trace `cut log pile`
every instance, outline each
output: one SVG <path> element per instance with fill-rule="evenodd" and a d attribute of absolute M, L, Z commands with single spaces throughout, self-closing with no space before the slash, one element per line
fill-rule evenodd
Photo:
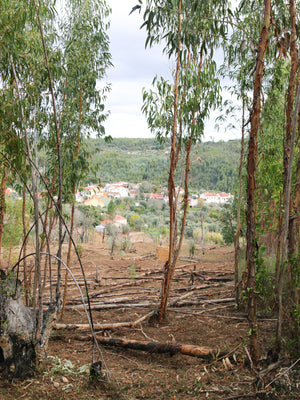
<path fill-rule="evenodd" d="M 163 279 L 162 264 L 159 260 L 155 263 L 146 263 L 142 257 L 135 259 L 134 264 L 128 262 L 116 268 L 115 264 L 104 268 L 93 265 L 87 261 L 86 270 L 86 279 L 88 287 L 90 306 L 93 312 L 93 326 L 95 331 L 117 331 L 123 328 L 130 328 L 139 327 L 155 313 L 158 306 L 162 279 Z M 193 313 L 197 314 L 216 309 L 233 305 L 235 300 L 232 296 L 233 283 L 232 266 L 224 263 L 224 269 L 211 271 L 211 262 L 208 270 L 197 260 L 186 259 L 178 266 L 174 276 L 174 288 L 170 291 L 169 304 L 169 309 L 188 314 Z M 165 352 L 172 355 L 177 353 L 204 358 L 211 358 L 216 356 L 218 352 L 210 347 L 187 344 L 134 341 L 127 338 L 117 338 L 111 337 L 107 338 L 97 335 L 97 339 L 104 345 L 115 346 L 153 352 Z M 77 324 L 73 314 L 72 323 L 66 323 L 62 321 L 57 322 L 52 326 L 56 330 L 64 330 L 73 331 L 72 337 L 81 340 L 91 340 L 90 323 L 82 321 L 82 312 L 86 307 L 88 297 L 84 297 L 86 305 L 82 304 L 82 298 L 74 281 L 69 280 L 68 285 L 68 298 L 66 302 L 66 311 L 79 311 Z M 115 321 L 101 321 L 104 312 L 115 310 L 122 310 Z M 79 268 L 73 266 L 72 270 L 80 287 L 85 285 Z M 49 298 L 45 295 L 45 309 L 50 300 L 50 290 L 51 282 L 47 281 L 46 288 L 49 292 Z M 129 318 L 126 310 L 130 310 L 130 315 L 135 314 L 135 319 Z M 77 332 L 85 333 L 84 336 L 77 336 Z M 214 297 L 217 292 L 217 298 Z M 219 261 L 216 266 L 220 265 Z"/>

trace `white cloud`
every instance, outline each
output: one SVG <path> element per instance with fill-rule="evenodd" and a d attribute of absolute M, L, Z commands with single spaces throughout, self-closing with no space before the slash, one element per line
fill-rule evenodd
<path fill-rule="evenodd" d="M 111 26 L 108 32 L 111 44 L 110 49 L 114 66 L 108 73 L 107 81 L 112 84 L 112 90 L 107 99 L 106 107 L 111 113 L 105 124 L 106 133 L 114 137 L 144 137 L 151 138 L 153 135 L 148 128 L 145 117 L 141 112 L 142 102 L 142 91 L 143 87 L 149 88 L 155 75 L 167 77 L 170 79 L 172 66 L 170 61 L 166 57 L 162 55 L 162 49 L 157 47 L 150 49 L 145 49 L 145 44 L 146 34 L 144 30 L 139 30 L 142 23 L 142 16 L 136 11 L 130 15 L 129 14 L 133 6 L 137 4 L 137 0 L 107 0 L 107 4 L 112 8 L 111 21 Z M 218 132 L 214 127 L 215 123 L 214 120 L 218 113 L 213 113 L 212 118 L 205 124 L 205 135 L 204 140 L 225 140 L 239 137 L 239 132 L 226 132 L 223 129 Z"/>

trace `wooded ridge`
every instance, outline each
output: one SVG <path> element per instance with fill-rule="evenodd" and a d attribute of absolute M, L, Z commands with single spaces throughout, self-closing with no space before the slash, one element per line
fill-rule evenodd
<path fill-rule="evenodd" d="M 103 183 L 118 181 L 128 181 L 134 183 L 138 183 L 147 181 L 159 186 L 166 184 L 168 178 L 169 158 L 169 150 L 170 146 L 169 142 L 162 144 L 154 139 L 145 139 L 115 138 L 109 144 L 103 139 L 87 139 L 86 144 L 92 158 L 91 160 L 93 167 L 98 167 L 97 176 Z M 204 189 L 228 192 L 232 193 L 236 185 L 238 161 L 240 150 L 240 140 L 231 140 L 227 142 L 220 141 L 218 142 L 206 142 L 200 143 L 193 149 L 191 157 L 190 180 L 190 188 L 197 190 Z"/>

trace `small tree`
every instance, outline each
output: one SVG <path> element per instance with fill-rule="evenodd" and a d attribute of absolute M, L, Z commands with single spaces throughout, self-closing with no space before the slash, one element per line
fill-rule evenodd
<path fill-rule="evenodd" d="M 226 12 L 227 2 L 209 1 L 202 2 L 181 0 L 175 1 L 156 1 L 148 0 L 146 4 L 143 26 L 147 29 L 147 37 L 146 44 L 152 45 L 160 41 L 165 43 L 164 51 L 170 58 L 174 58 L 176 65 L 174 73 L 174 80 L 172 84 L 162 78 L 155 78 L 153 82 L 156 86 L 156 91 L 144 92 L 143 97 L 144 101 L 143 110 L 147 117 L 148 124 L 158 140 L 163 141 L 169 136 L 171 143 L 169 176 L 168 183 L 168 192 L 170 213 L 169 246 L 169 256 L 164 268 L 164 277 L 158 314 L 158 319 L 160 323 L 165 316 L 170 287 L 183 241 L 186 218 L 188 209 L 188 199 L 190 160 L 192 146 L 201 138 L 204 128 L 204 121 L 211 109 L 219 103 L 219 82 L 216 76 L 216 65 L 212 58 L 213 50 L 218 43 L 218 37 L 225 35 L 225 25 L 219 22 L 224 16 Z M 183 174 L 184 197 L 182 207 L 182 219 L 178 215 L 178 211 L 181 207 L 179 203 L 179 191 L 175 182 L 176 172 L 179 168 L 179 161 L 182 156 L 183 160 Z M 142 9 L 140 4 L 133 9 Z"/>

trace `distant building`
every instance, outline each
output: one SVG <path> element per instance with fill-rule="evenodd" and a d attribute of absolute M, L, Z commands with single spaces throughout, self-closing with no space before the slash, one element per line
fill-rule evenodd
<path fill-rule="evenodd" d="M 199 202 L 197 197 L 195 196 L 191 196 L 193 197 L 190 197 L 188 201 L 189 205 L 191 208 L 196 207 L 197 207 Z"/>
<path fill-rule="evenodd" d="M 122 228 L 122 227 L 127 225 L 127 219 L 117 214 L 113 219 L 108 219 L 101 222 L 101 224 L 96 226 L 95 228 L 98 233 L 101 233 L 105 232 L 107 225 L 112 224 L 112 225 L 117 227 L 120 231 Z M 106 213 L 105 215 L 107 215 Z"/>
<path fill-rule="evenodd" d="M 222 192 L 218 193 L 212 192 L 205 192 L 200 195 L 200 198 L 204 200 L 206 203 L 223 204 L 227 203 L 228 202 L 234 198 L 235 197 L 230 194 Z"/>
<path fill-rule="evenodd" d="M 8 187 L 5 189 L 5 194 L 10 194 L 15 193 L 17 192 L 13 189 Z"/>
<path fill-rule="evenodd" d="M 97 185 L 90 185 L 79 189 L 75 194 L 75 200 L 80 203 L 83 202 L 88 199 L 95 197 L 95 196 L 100 197 L 100 198 L 104 196 L 104 193 L 103 188 L 99 188 L 99 186 Z"/>
<path fill-rule="evenodd" d="M 118 198 L 125 197 L 129 197 L 129 191 L 128 186 L 130 185 L 126 182 L 117 182 L 119 183 L 110 184 L 106 184 L 104 189 L 107 194 L 109 197 Z"/>
<path fill-rule="evenodd" d="M 159 200 L 163 201 L 164 200 L 164 196 L 160 193 L 145 193 L 144 196 L 145 194 L 145 198 L 151 198 L 155 200 Z"/>
<path fill-rule="evenodd" d="M 99 206 L 104 207 L 106 202 L 105 201 L 104 199 L 99 197 L 95 195 L 89 199 L 83 200 L 83 204 L 86 205 L 95 206 Z"/>

